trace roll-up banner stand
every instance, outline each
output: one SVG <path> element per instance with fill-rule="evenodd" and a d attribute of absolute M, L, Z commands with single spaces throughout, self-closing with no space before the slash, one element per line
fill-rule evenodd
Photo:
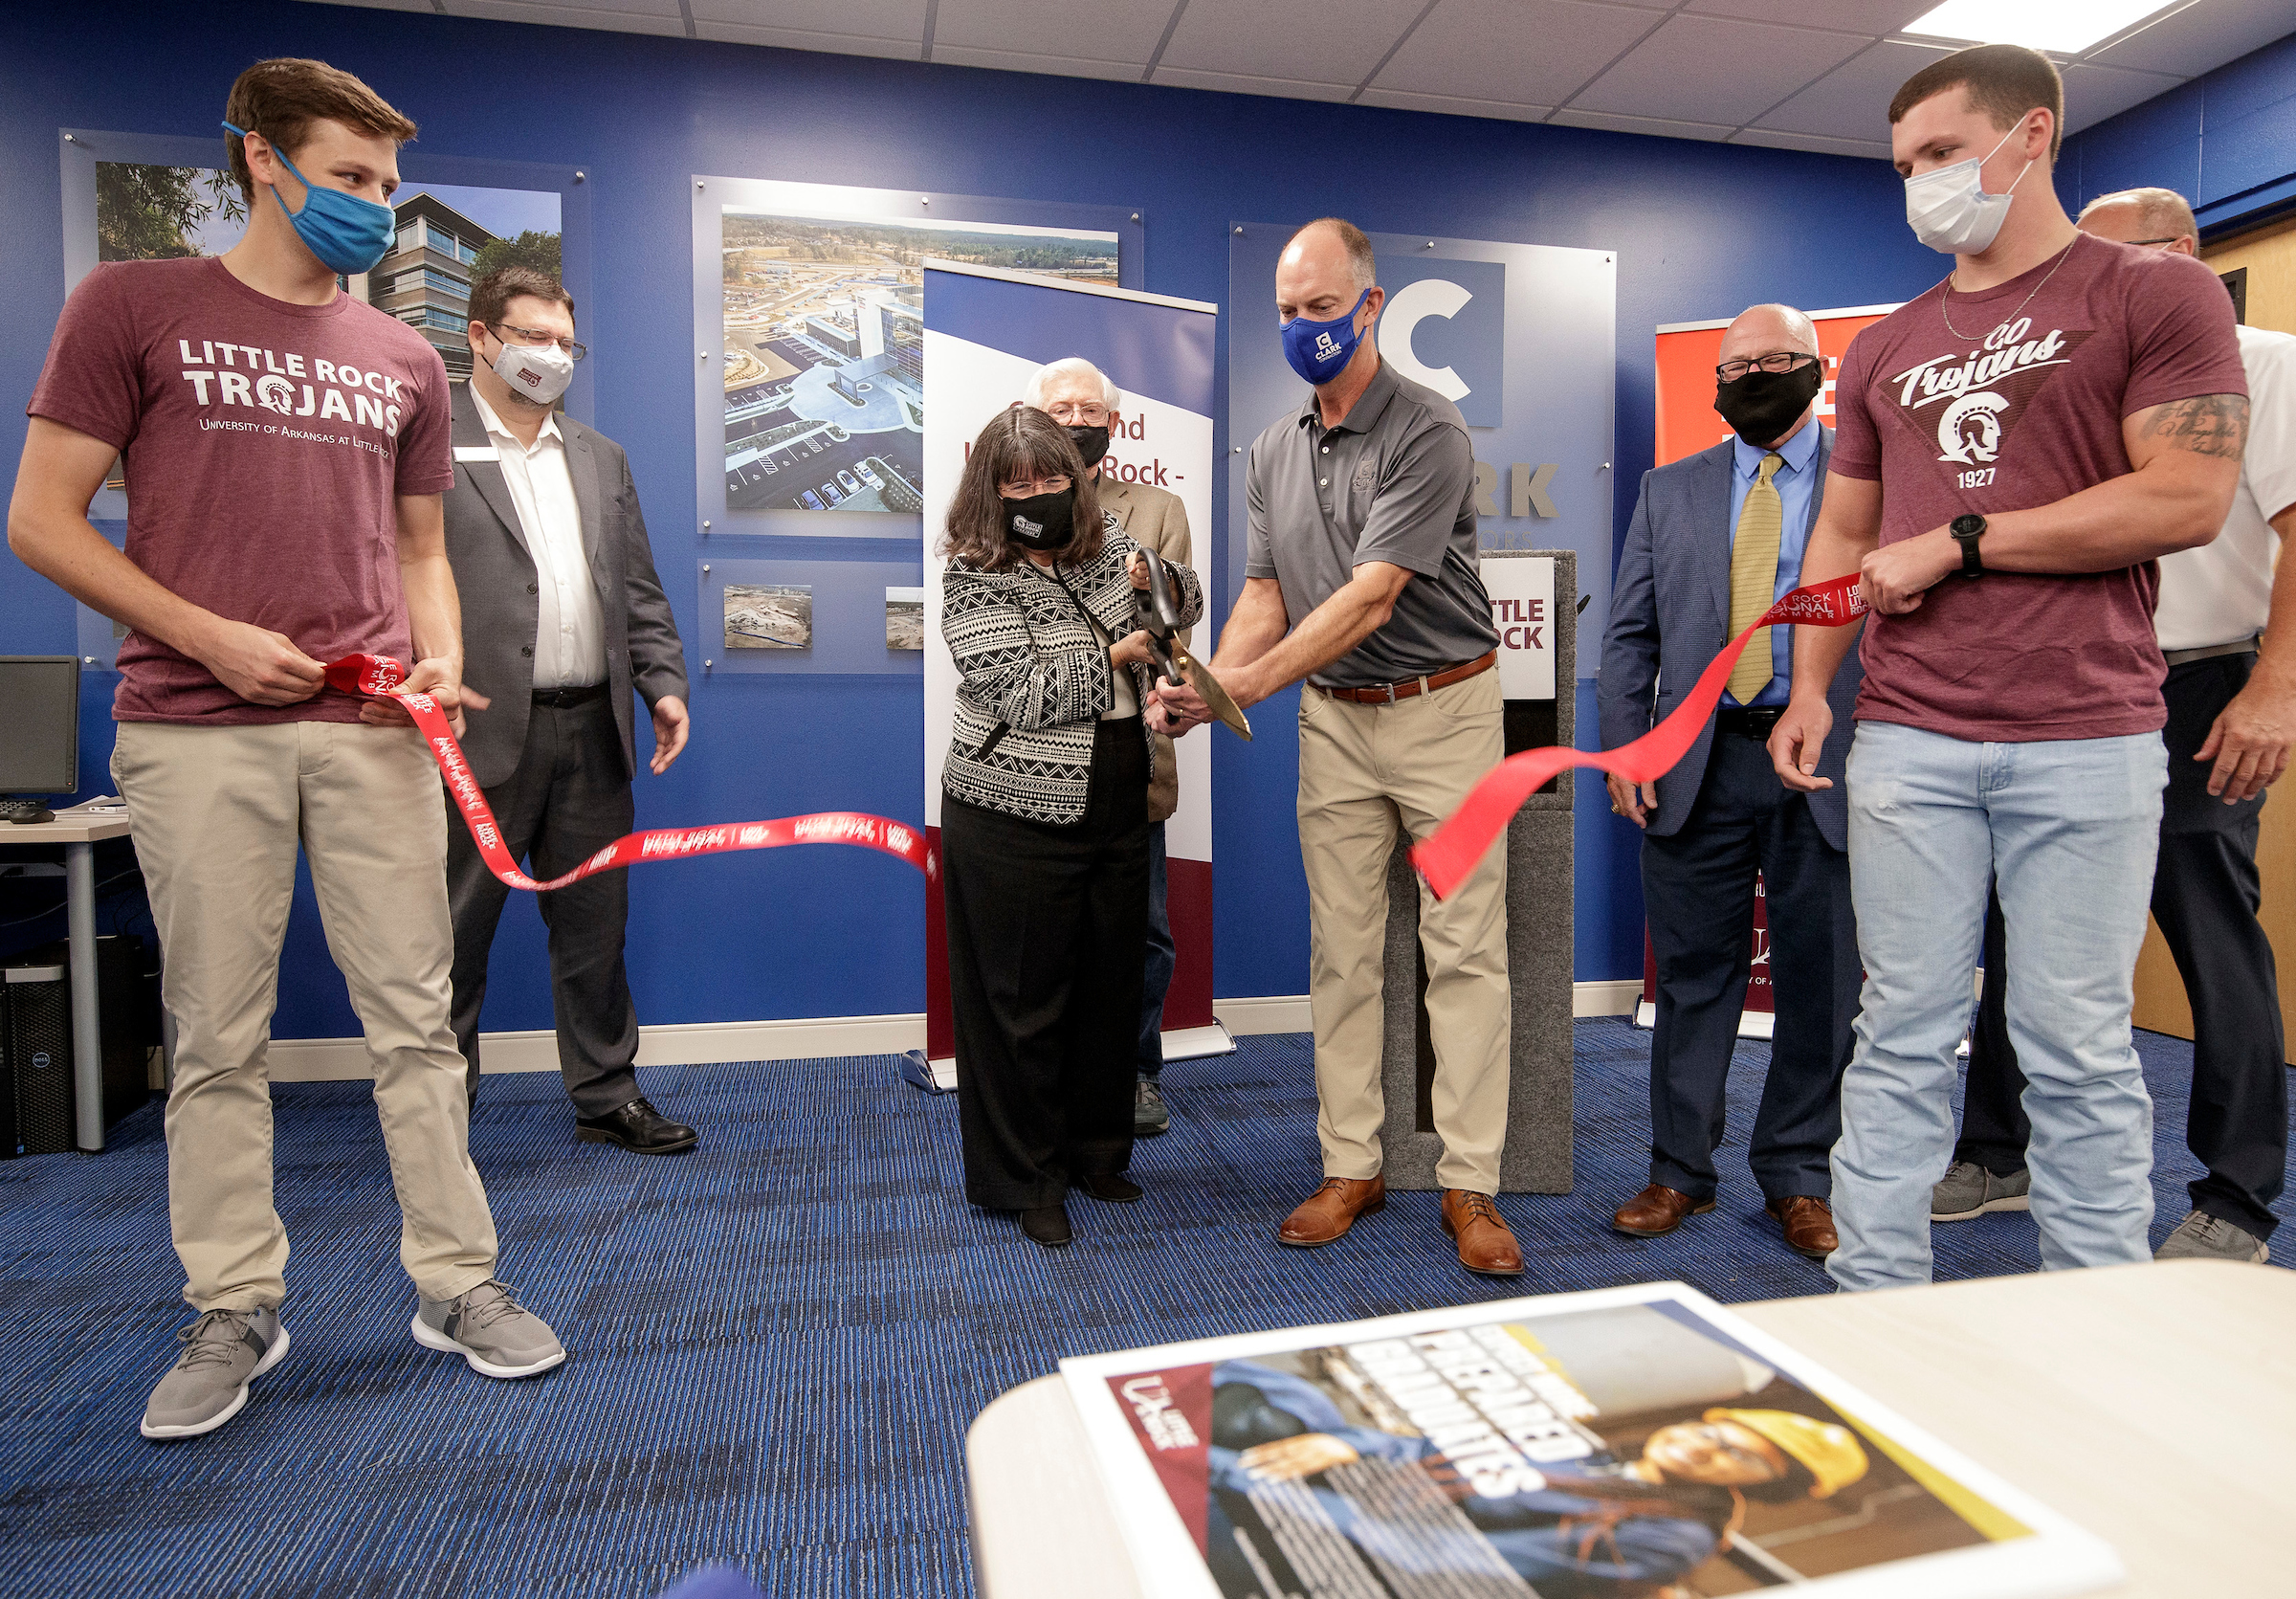
<path fill-rule="evenodd" d="M 1075 355 L 1093 363 L 1119 389 L 1121 425 L 1102 464 L 1102 474 L 1168 490 L 1183 502 L 1192 538 L 1192 566 L 1204 587 L 1206 610 L 1193 635 L 1206 647 L 1210 629 L 1215 304 L 934 259 L 923 264 L 924 378 L 925 811 L 929 839 L 938 850 L 942 774 L 959 676 L 940 633 L 943 524 L 972 441 L 993 414 L 1020 402 L 1030 376 L 1045 364 Z M 1234 1042 L 1213 1016 L 1210 738 L 1179 740 L 1179 810 L 1166 825 L 1169 912 L 1178 963 L 1163 1014 L 1163 1055 L 1167 1060 L 1228 1052 Z M 955 1066 L 943 903 L 938 878 L 928 891 L 927 1054 L 934 1086 L 953 1085 Z"/>
<path fill-rule="evenodd" d="M 1720 342 L 1731 319 L 1661 325 L 1656 330 L 1656 433 L 1654 465 L 1662 466 L 1729 439 L 1733 433 L 1713 408 Z M 1826 373 L 1818 401 L 1818 420 L 1824 426 L 1833 426 L 1835 383 L 1843 357 L 1856 334 L 1897 308 L 1895 303 L 1807 312 L 1816 327 Z M 1765 887 L 1757 880 L 1752 929 L 1752 964 L 1739 1036 L 1769 1039 L 1774 1027 L 1774 995 L 1769 960 L 1770 945 Z M 1642 1028 L 1654 1025 L 1657 983 L 1654 956 L 1646 933 L 1644 990 L 1634 1020 Z"/>

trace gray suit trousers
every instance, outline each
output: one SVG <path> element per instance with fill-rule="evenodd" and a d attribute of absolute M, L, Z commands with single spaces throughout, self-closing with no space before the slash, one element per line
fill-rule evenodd
<path fill-rule="evenodd" d="M 605 698 L 564 709 L 534 705 L 519 765 L 508 782 L 484 789 L 509 852 L 544 881 L 569 870 L 633 827 L 634 804 L 611 701 Z M 628 906 L 627 871 L 610 871 L 537 898 L 546 926 L 559 1054 L 565 1085 L 579 1117 L 604 1117 L 640 1097 L 633 1067 L 640 1033 L 623 960 Z M 510 890 L 488 868 L 458 816 L 450 822 L 448 878 L 454 937 L 452 1026 L 468 1066 L 468 1089 L 475 1104 L 480 1075 L 478 1030 L 492 943 Z"/>

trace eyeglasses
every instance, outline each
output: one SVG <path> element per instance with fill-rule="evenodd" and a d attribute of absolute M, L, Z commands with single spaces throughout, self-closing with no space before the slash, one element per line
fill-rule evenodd
<path fill-rule="evenodd" d="M 998 492 L 1001 498 L 1013 499 L 1025 499 L 1062 492 L 1070 487 L 1071 480 L 1068 476 L 1062 475 L 1032 481 L 1008 481 L 998 484 Z"/>
<path fill-rule="evenodd" d="M 586 346 L 569 338 L 559 338 L 543 330 L 521 327 L 506 323 L 486 323 L 499 338 L 505 335 L 517 335 L 517 342 L 524 345 L 536 347 L 555 344 L 576 361 L 582 360 L 586 354 Z"/>
<path fill-rule="evenodd" d="M 1110 413 L 1106 405 L 1094 403 L 1058 402 L 1044 408 L 1046 413 L 1054 420 L 1065 425 L 1078 424 L 1089 426 L 1100 426 L 1107 422 Z"/>
<path fill-rule="evenodd" d="M 1715 371 L 1721 382 L 1734 382 L 1755 368 L 1775 375 L 1796 370 L 1804 364 L 1817 362 L 1820 358 L 1805 352 L 1777 352 L 1755 358 L 1726 361 L 1716 366 Z"/>

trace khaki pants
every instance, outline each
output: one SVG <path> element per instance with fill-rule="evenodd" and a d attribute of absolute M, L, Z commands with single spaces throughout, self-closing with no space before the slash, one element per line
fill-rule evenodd
<path fill-rule="evenodd" d="M 1415 839 L 1426 837 L 1503 755 L 1503 700 L 1496 669 L 1389 706 L 1336 700 L 1308 683 L 1300 689 L 1298 824 L 1312 908 L 1311 993 L 1319 1107 L 1318 1129 L 1326 1176 L 1368 1180 L 1381 1166 L 1384 944 L 1388 906 L 1387 873 L 1399 824 Z M 1441 1186 L 1495 1194 L 1509 1098 L 1511 1006 L 1506 947 L 1504 839 L 1449 899 L 1439 902 L 1421 887 L 1420 932 L 1428 976 L 1426 1001 L 1437 1065 L 1432 1091 L 1433 1121 L 1446 1147 L 1436 1171 Z"/>
<path fill-rule="evenodd" d="M 403 1221 L 401 1259 L 424 1298 L 449 1299 L 492 1277 L 497 1242 L 482 1186 L 468 1154 L 465 1069 L 449 1024 L 452 937 L 446 891 L 444 794 L 436 770 L 413 728 L 303 721 L 275 725 L 211 728 L 144 722 L 121 723 L 111 769 L 127 806 L 164 953 L 164 1000 L 177 1027 L 174 1081 L 166 1114 L 172 1236 L 187 1276 L 184 1297 L 197 1310 L 277 1307 L 284 1298 L 288 1239 L 273 1203 L 273 1122 L 266 1054 L 299 838 L 307 853 L 330 951 L 345 978 L 376 1070 L 375 1096 Z"/>

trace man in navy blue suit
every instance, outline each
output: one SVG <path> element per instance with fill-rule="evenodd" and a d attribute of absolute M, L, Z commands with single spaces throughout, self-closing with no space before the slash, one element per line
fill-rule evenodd
<path fill-rule="evenodd" d="M 1741 657 L 1713 720 L 1680 764 L 1652 785 L 1607 778 L 1612 809 L 1645 831 L 1642 868 L 1658 989 L 1651 1056 L 1652 1155 L 1648 1187 L 1618 1209 L 1613 1227 L 1634 1236 L 1656 1237 L 1714 1208 L 1727 1077 L 1751 969 L 1751 924 L 1758 875 L 1766 897 L 1776 1015 L 1772 1063 L 1749 1145 L 1749 1163 L 1789 1247 L 1818 1259 L 1834 1250 L 1829 1154 L 1840 1130 L 1839 1083 L 1848 1057 L 1862 978 L 1851 905 L 1843 774 L 1859 676 L 1854 662 L 1833 681 L 1837 718 L 1819 763 L 1836 786 L 1802 795 L 1786 790 L 1764 748 L 1791 691 L 1792 628 L 1757 633 Z M 1642 736 L 1675 707 L 1724 645 L 1794 586 L 1822 491 L 1832 434 L 1815 419 L 1825 366 L 1809 318 L 1786 305 L 1757 305 L 1732 322 L 1720 344 L 1716 407 L 1737 436 L 1645 475 L 1617 571 L 1598 685 L 1601 743 L 1612 749 Z"/>

